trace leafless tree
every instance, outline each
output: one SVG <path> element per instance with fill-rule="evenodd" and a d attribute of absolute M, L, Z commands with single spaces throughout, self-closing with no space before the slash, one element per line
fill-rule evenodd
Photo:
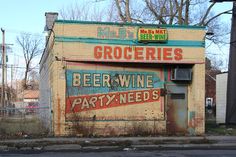
<path fill-rule="evenodd" d="M 62 19 L 71 20 L 89 21 L 103 21 L 104 14 L 106 14 L 106 12 L 95 5 L 96 3 L 94 2 L 99 2 L 101 1 L 89 0 L 83 0 L 79 2 L 81 3 L 75 2 L 67 6 L 65 6 L 59 11 L 59 15 L 60 15 Z"/>
<path fill-rule="evenodd" d="M 39 89 L 39 74 L 36 70 L 32 69 L 29 73 L 28 82 L 29 87 L 30 85 L 30 89 L 37 90 Z"/>
<path fill-rule="evenodd" d="M 207 44 L 211 45 L 213 44 L 219 48 L 219 49 L 226 44 L 229 38 L 230 30 L 230 25 L 222 22 L 220 16 L 224 14 L 231 14 L 233 10 L 226 10 L 222 12 L 216 14 L 213 9 L 216 3 L 211 3 L 205 0 L 135 0 L 137 1 L 131 0 L 112 0 L 116 5 L 114 10 L 116 10 L 119 20 L 115 21 L 129 22 L 136 23 L 134 22 L 143 23 L 159 24 L 178 25 L 186 25 L 205 26 L 208 32 L 212 32 L 214 34 L 210 36 L 206 36 L 207 41 L 208 40 Z M 209 56 L 210 52 L 208 55 L 211 60 L 223 60 L 219 53 L 218 58 L 215 56 Z"/>
<path fill-rule="evenodd" d="M 230 27 L 226 27 L 221 23 L 220 25 L 219 18 L 221 15 L 231 13 L 231 10 L 227 10 L 221 13 L 215 14 L 212 10 L 216 3 L 209 3 L 209 1 L 203 0 L 138 0 L 134 1 L 128 0 L 114 0 L 118 17 L 119 17 L 120 21 L 124 22 L 128 22 L 151 23 L 158 24 L 181 25 L 189 25 L 206 26 L 208 30 L 213 31 L 214 35 L 209 39 L 216 43 L 221 43 L 220 37 L 229 33 L 229 31 L 225 31 L 225 29 Z M 223 29 L 224 31 L 218 31 Z M 139 12 L 139 15 L 136 13 Z"/>
<path fill-rule="evenodd" d="M 80 5 L 77 3 L 73 3 L 75 4 L 70 4 L 70 5 L 65 7 L 65 5 L 60 11 L 60 16 L 63 18 L 61 19 L 74 20 L 88 20 L 88 10 L 87 10 L 85 5 Z"/>
<path fill-rule="evenodd" d="M 211 31 L 214 35 L 205 37 L 211 42 L 206 42 L 210 44 L 210 45 L 215 44 L 219 47 L 221 47 L 227 43 L 225 38 L 229 38 L 230 28 L 229 24 L 222 23 L 220 16 L 224 14 L 228 14 L 232 13 L 232 10 L 226 10 L 220 13 L 216 13 L 212 10 L 217 3 L 210 3 L 209 0 L 84 0 L 85 3 L 80 2 L 80 5 L 74 4 L 60 11 L 60 13 L 63 19 L 80 20 L 103 21 L 113 22 L 132 23 L 158 24 L 179 25 L 186 25 L 205 26 L 210 33 Z M 104 9 L 100 10 L 97 8 L 101 8 L 101 4 Z"/>
<path fill-rule="evenodd" d="M 25 89 L 27 88 L 27 84 L 28 74 L 31 70 L 31 66 L 33 59 L 42 53 L 42 39 L 40 37 L 25 33 L 23 33 L 19 36 L 17 36 L 16 40 L 19 45 L 21 46 L 23 55 L 24 55 L 25 65 L 26 68 L 24 74 L 23 84 L 23 88 Z"/>
<path fill-rule="evenodd" d="M 231 10 L 227 10 L 221 13 L 215 14 L 212 10 L 216 3 L 211 3 L 205 0 L 115 0 L 103 2 L 107 0 L 84 0 L 79 3 L 72 4 L 60 10 L 60 14 L 63 19 L 72 20 L 95 20 L 100 21 L 105 19 L 102 17 L 107 17 L 108 21 L 114 21 L 134 23 L 148 23 L 163 24 L 176 25 L 174 24 L 183 25 L 191 25 L 206 26 L 211 27 L 215 20 L 220 16 L 224 14 L 231 13 Z M 99 8 L 101 1 L 105 4 L 104 8 L 100 12 Z"/>

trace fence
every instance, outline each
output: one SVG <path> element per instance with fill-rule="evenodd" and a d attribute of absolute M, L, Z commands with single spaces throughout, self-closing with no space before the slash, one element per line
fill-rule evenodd
<path fill-rule="evenodd" d="M 49 110 L 49 107 L 40 107 L 36 106 L 34 107 L 30 107 L 25 107 L 19 108 L 13 107 L 9 107 L 1 108 L 0 111 L 0 139 L 10 138 L 33 137 L 37 137 L 48 136 L 49 131 L 48 130 L 43 123 L 40 118 L 40 114 Z"/>

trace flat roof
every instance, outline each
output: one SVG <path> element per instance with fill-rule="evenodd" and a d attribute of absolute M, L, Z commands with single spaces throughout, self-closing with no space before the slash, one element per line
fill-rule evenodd
<path fill-rule="evenodd" d="M 168 28 L 185 29 L 202 29 L 200 30 L 207 28 L 204 26 L 182 25 L 167 25 L 151 24 L 147 24 L 131 23 L 125 23 L 111 22 L 107 22 L 91 21 L 85 21 L 69 20 L 56 20 L 55 23 L 70 24 L 88 24 L 95 25 L 93 24 L 100 25 L 105 25 L 122 26 L 136 26 L 143 27 L 141 26 L 150 27 L 158 27 L 162 28 L 164 27 Z"/>

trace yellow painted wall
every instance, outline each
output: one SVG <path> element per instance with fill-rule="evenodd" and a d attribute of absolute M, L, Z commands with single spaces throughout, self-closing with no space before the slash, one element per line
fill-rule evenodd
<path fill-rule="evenodd" d="M 117 25 L 96 24 L 78 24 L 74 23 L 70 24 L 71 23 L 66 24 L 62 23 L 56 23 L 54 27 L 54 29 L 55 33 L 59 36 L 81 37 L 94 38 L 98 38 L 98 28 L 101 29 L 109 28 L 109 31 L 113 31 L 117 33 L 117 35 L 120 28 L 125 28 L 128 32 L 133 34 L 134 39 L 136 39 L 137 31 L 138 27 L 140 26 L 135 26 Z M 167 28 L 168 34 L 168 40 L 185 40 L 194 41 L 194 40 L 198 41 L 202 41 L 204 37 L 205 33 L 203 29 L 197 29 L 171 28 Z M 140 27 L 151 28 L 156 27 L 154 26 L 146 26 L 144 25 Z M 117 39 L 115 38 L 107 38 L 110 39 Z M 162 27 L 165 28 L 165 26 Z M 128 34 L 127 37 L 128 39 Z"/>
<path fill-rule="evenodd" d="M 95 44 L 68 42 L 63 42 L 61 43 L 56 43 L 55 47 L 55 51 L 59 54 L 57 56 L 60 58 L 64 57 L 68 60 L 75 61 L 79 60 L 80 61 L 89 61 L 104 62 L 102 61 L 108 62 L 106 61 L 115 62 L 139 62 L 144 63 L 142 62 L 151 63 L 166 63 L 187 64 L 204 63 L 204 50 L 203 48 L 189 47 L 178 47 L 158 46 L 158 48 L 155 46 L 131 46 L 117 45 L 99 44 Z M 181 49 L 182 53 L 182 58 L 180 59 L 175 59 L 176 55 L 174 54 L 175 50 L 179 50 L 177 49 Z M 156 50 L 154 55 L 155 59 L 152 59 L 151 55 L 147 55 L 146 52 L 147 52 L 147 48 Z M 112 49 L 111 57 L 110 59 L 108 55 L 104 55 L 105 48 L 103 47 L 107 47 Z M 122 53 L 120 57 L 116 58 L 115 49 L 116 48 L 120 48 Z M 127 54 L 131 56 L 131 58 L 129 59 L 125 59 L 125 49 L 127 49 L 129 48 L 132 50 Z M 140 56 L 139 54 L 136 60 L 135 56 L 135 50 L 136 48 L 140 49 Z M 165 58 L 169 58 L 167 59 L 164 58 L 164 49 L 168 49 L 168 53 L 171 53 Z M 160 58 L 158 53 L 159 49 L 161 51 Z M 96 51 L 96 48 L 100 49 Z M 94 57 L 97 55 L 99 57 Z"/>
<path fill-rule="evenodd" d="M 205 64 L 195 64 L 193 68 L 193 82 L 189 87 L 189 96 L 188 94 L 189 100 L 189 117 L 188 121 L 189 125 L 189 131 L 193 134 L 200 135 L 204 133 L 205 131 L 205 104 L 204 100 L 205 96 Z M 194 113 L 195 116 L 191 118 L 191 113 Z"/>

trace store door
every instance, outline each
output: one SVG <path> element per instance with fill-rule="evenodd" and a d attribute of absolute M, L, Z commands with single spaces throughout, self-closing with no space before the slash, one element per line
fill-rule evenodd
<path fill-rule="evenodd" d="M 187 132 L 187 86 L 169 85 L 166 86 L 167 90 L 167 133 L 171 135 L 175 135 L 184 134 Z"/>

